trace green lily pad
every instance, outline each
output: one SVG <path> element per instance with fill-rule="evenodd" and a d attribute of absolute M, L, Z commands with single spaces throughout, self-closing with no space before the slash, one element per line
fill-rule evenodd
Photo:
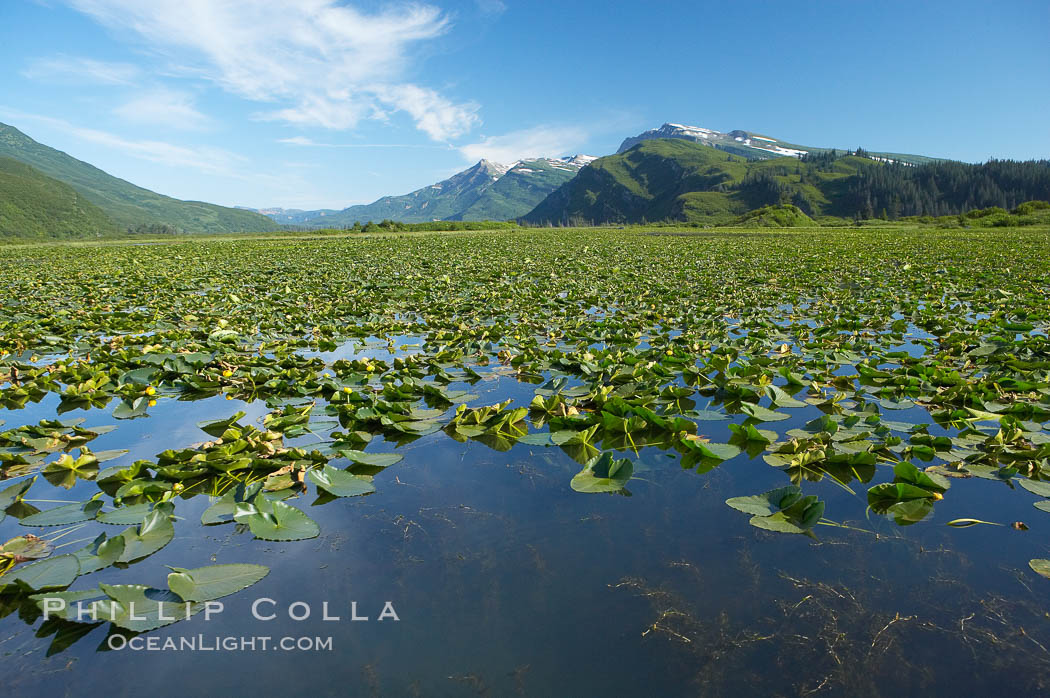
<path fill-rule="evenodd" d="M 341 449 L 336 452 L 343 457 L 357 464 L 367 465 L 377 467 L 388 467 L 397 463 L 403 459 L 403 455 L 395 453 L 367 453 L 359 450 L 349 449 Z"/>
<path fill-rule="evenodd" d="M 237 522 L 246 524 L 257 538 L 274 541 L 293 541 L 313 538 L 319 535 L 320 529 L 317 523 L 299 509 L 279 501 L 268 501 L 260 495 L 255 498 L 251 505 L 238 504 L 234 518 Z"/>
<path fill-rule="evenodd" d="M 119 403 L 113 411 L 112 416 L 117 419 L 126 420 L 134 419 L 148 416 L 148 408 L 149 398 L 144 396 L 131 400 L 124 400 Z"/>
<path fill-rule="evenodd" d="M 809 532 L 823 516 L 825 503 L 818 500 L 816 496 L 802 496 L 801 489 L 796 486 L 788 486 L 757 495 L 731 498 L 725 501 L 727 505 L 742 512 L 752 514 L 749 523 L 755 527 L 776 532 L 811 535 Z"/>
<path fill-rule="evenodd" d="M 80 565 L 80 575 L 86 575 L 110 566 L 119 560 L 124 551 L 125 539 L 121 536 L 107 538 L 105 534 L 100 534 L 96 539 L 83 548 L 73 553 L 76 557 Z"/>
<path fill-rule="evenodd" d="M 573 490 L 584 493 L 613 492 L 621 492 L 633 473 L 633 465 L 629 459 L 614 459 L 610 453 L 604 453 L 590 461 L 587 466 L 571 479 L 570 485 Z"/>
<path fill-rule="evenodd" d="M 202 514 L 201 521 L 202 525 L 212 525 L 232 522 L 238 504 L 248 502 L 256 497 L 263 487 L 263 482 L 257 482 L 250 485 L 239 484 L 210 505 Z"/>
<path fill-rule="evenodd" d="M 141 522 L 148 515 L 152 512 L 157 505 L 154 503 L 146 502 L 143 503 L 125 506 L 112 510 L 99 513 L 95 519 L 101 523 L 112 525 L 132 525 Z"/>
<path fill-rule="evenodd" d="M 308 478 L 319 488 L 337 497 L 348 497 L 369 494 L 376 491 L 370 476 L 355 475 L 345 471 L 326 465 L 322 468 L 309 471 Z"/>
<path fill-rule="evenodd" d="M 789 419 L 791 415 L 781 412 L 774 411 L 759 405 L 744 402 L 746 403 L 741 403 L 740 408 L 742 412 L 757 420 L 765 422 L 778 421 Z"/>
<path fill-rule="evenodd" d="M 757 516 L 769 516 L 795 503 L 801 496 L 801 488 L 792 485 L 772 490 L 763 494 L 726 499 L 725 503 L 734 509 Z"/>
<path fill-rule="evenodd" d="M 172 572 L 168 576 L 168 585 L 171 591 L 185 601 L 200 602 L 213 600 L 227 596 L 253 585 L 265 577 L 269 572 L 269 568 L 255 564 L 220 564 L 194 569 L 171 568 Z"/>
<path fill-rule="evenodd" d="M 730 460 L 744 451 L 736 444 L 722 443 L 714 443 L 693 439 L 684 439 L 681 443 L 691 450 L 696 452 L 704 458 L 720 461 Z"/>
<path fill-rule="evenodd" d="M 1034 494 L 1044 497 L 1050 498 L 1050 482 L 1033 480 L 1022 478 L 1016 482 L 1023 488 Z"/>
<path fill-rule="evenodd" d="M 84 502 L 72 503 L 42 511 L 19 520 L 22 525 L 34 527 L 47 527 L 62 526 L 91 520 L 95 518 L 98 512 L 102 508 L 103 502 L 97 498 Z"/>
<path fill-rule="evenodd" d="M 53 544 L 47 540 L 30 534 L 24 536 L 20 536 L 10 539 L 0 547 L 0 560 L 12 560 L 19 562 L 45 558 L 50 555 L 54 548 Z"/>
<path fill-rule="evenodd" d="M 0 491 L 0 523 L 6 518 L 6 510 L 14 505 L 21 500 L 36 480 L 36 476 L 11 485 Z"/>
<path fill-rule="evenodd" d="M 127 563 L 141 559 L 156 552 L 166 546 L 174 537 L 175 532 L 170 516 L 170 509 L 158 507 L 148 514 L 139 525 L 126 529 L 120 536 L 124 541 L 124 550 L 117 562 Z"/>
<path fill-rule="evenodd" d="M 201 422 L 196 426 L 206 433 L 214 437 L 221 437 L 228 429 L 236 424 L 247 413 L 239 411 L 227 419 L 205 422 Z"/>
<path fill-rule="evenodd" d="M 18 567 L 13 571 L 0 577 L 0 591 L 4 591 L 14 588 L 27 588 L 33 590 L 39 590 L 65 587 L 71 584 L 80 573 L 79 563 L 75 555 L 69 554 L 63 554 Z"/>
<path fill-rule="evenodd" d="M 94 611 L 94 616 L 99 620 L 111 622 L 119 627 L 135 632 L 147 632 L 189 618 L 204 606 L 200 603 L 187 603 L 176 594 L 167 590 L 153 589 L 143 585 L 116 585 L 100 584 L 99 588 L 108 598 L 93 602 L 88 608 Z"/>

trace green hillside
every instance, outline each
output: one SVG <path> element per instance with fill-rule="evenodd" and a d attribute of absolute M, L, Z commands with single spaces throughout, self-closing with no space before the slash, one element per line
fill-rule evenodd
<path fill-rule="evenodd" d="M 115 235 L 118 231 L 116 225 L 96 206 L 68 185 L 42 174 L 28 165 L 8 157 L 0 157 L 0 239 L 78 239 Z"/>
<path fill-rule="evenodd" d="M 638 222 L 670 219 L 691 220 L 700 217 L 732 218 L 754 208 L 745 197 L 733 190 L 747 175 L 751 169 L 770 161 L 750 162 L 721 150 L 679 139 L 645 140 L 622 154 L 601 158 L 582 170 L 576 178 L 550 195 L 523 219 L 531 223 L 579 224 L 617 222 Z"/>
<path fill-rule="evenodd" d="M 280 230 L 281 226 L 271 219 L 258 213 L 194 201 L 184 201 L 161 195 L 112 176 L 97 168 L 50 147 L 40 144 L 12 126 L 0 123 L 0 156 L 9 157 L 29 165 L 45 175 L 70 185 L 99 208 L 122 229 L 135 229 L 141 226 L 166 226 L 189 233 L 206 233 Z"/>
<path fill-rule="evenodd" d="M 859 149 L 846 155 L 832 150 L 798 159 L 785 157 L 750 161 L 718 149 L 681 139 L 646 139 L 622 153 L 597 160 L 552 194 L 521 220 L 534 225 L 575 225 L 672 221 L 721 224 L 733 222 L 748 212 L 767 206 L 793 205 L 808 217 L 860 218 L 951 215 L 989 206 L 1012 208 L 1026 200 L 1050 198 L 1050 161 L 992 161 L 977 165 L 946 161 L 933 161 L 918 165 L 888 164 Z"/>

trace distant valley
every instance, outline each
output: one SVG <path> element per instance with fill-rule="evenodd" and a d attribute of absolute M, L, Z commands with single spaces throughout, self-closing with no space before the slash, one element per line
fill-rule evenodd
<path fill-rule="evenodd" d="M 838 224 L 851 220 L 913 216 L 948 216 L 986 207 L 1012 208 L 1027 200 L 1050 200 L 1050 161 L 999 161 L 973 165 L 920 155 L 856 150 L 848 151 L 801 145 L 745 130 L 722 131 L 668 122 L 660 127 L 624 139 L 616 153 L 602 158 L 586 155 L 524 159 L 507 165 L 483 160 L 449 178 L 411 192 L 341 209 L 230 208 L 204 202 L 179 200 L 144 189 L 31 139 L 13 126 L 0 124 L 0 236 L 9 239 L 69 239 L 139 234 L 265 232 L 292 229 L 345 228 L 384 221 L 406 224 L 441 222 L 517 221 L 525 225 L 585 225 L 668 222 L 696 225 L 753 224 Z M 765 212 L 770 207 L 788 207 L 783 211 Z"/>
<path fill-rule="evenodd" d="M 482 160 L 473 166 L 447 179 L 401 196 L 386 196 L 370 204 L 352 206 L 340 211 L 332 210 L 305 211 L 277 209 L 255 209 L 280 223 L 310 227 L 344 227 L 359 222 L 390 220 L 413 223 L 441 220 L 456 221 L 505 220 L 518 218 L 527 214 L 548 195 L 573 178 L 585 166 L 597 158 L 585 155 L 577 155 L 572 157 L 527 159 L 507 165 Z"/>

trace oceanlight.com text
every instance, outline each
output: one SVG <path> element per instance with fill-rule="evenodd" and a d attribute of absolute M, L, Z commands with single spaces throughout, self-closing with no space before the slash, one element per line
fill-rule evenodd
<path fill-rule="evenodd" d="M 333 637 L 287 636 L 282 637 L 264 636 L 209 636 L 202 634 L 178 637 L 139 636 L 127 638 L 119 634 L 113 634 L 107 640 L 108 649 L 119 651 L 165 651 L 240 652 L 269 651 L 302 652 L 333 651 Z"/>

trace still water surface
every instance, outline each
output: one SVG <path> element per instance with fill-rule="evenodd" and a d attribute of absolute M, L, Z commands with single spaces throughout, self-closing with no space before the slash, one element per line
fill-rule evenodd
<path fill-rule="evenodd" d="M 784 473 L 744 454 L 703 474 L 683 469 L 674 450 L 616 454 L 637 461 L 628 496 L 577 493 L 568 484 L 581 467 L 559 448 L 518 444 L 501 453 L 476 442 L 458 443 L 439 431 L 397 449 L 405 460 L 375 474 L 376 494 L 315 505 L 313 492 L 290 501 L 319 523 L 323 533 L 314 540 L 280 543 L 262 541 L 232 525 L 204 528 L 198 523 L 209 498 L 177 499 L 176 537 L 165 549 L 125 569 L 109 568 L 74 582 L 73 590 L 104 583 L 140 583 L 166 589 L 167 565 L 188 568 L 235 562 L 265 563 L 272 571 L 261 583 L 223 600 L 225 610 L 206 621 L 201 616 L 147 633 L 145 637 L 191 639 L 210 647 L 221 637 L 330 638 L 331 650 L 293 651 L 107 651 L 109 626 L 100 624 L 59 652 L 34 611 L 9 599 L 0 607 L 0 653 L 6 690 L 21 696 L 257 694 L 483 696 L 526 695 L 845 695 L 1034 693 L 1045 689 L 1050 667 L 1050 583 L 1028 570 L 1028 559 L 1047 556 L 1047 517 L 1005 483 L 953 479 L 950 495 L 921 523 L 905 528 L 865 509 L 867 486 L 852 482 L 855 495 L 826 478 L 805 488 L 827 502 L 826 517 L 848 527 L 816 526 L 816 539 L 759 531 L 724 501 L 786 485 Z M 116 465 L 207 439 L 195 424 L 246 410 L 245 424 L 260 420 L 267 407 L 216 399 L 193 402 L 162 400 L 147 419 L 128 421 L 89 444 L 93 450 L 131 449 Z M 527 405 L 534 387 L 496 376 L 471 387 L 481 405 L 509 398 Z M 0 414 L 5 429 L 54 417 L 55 395 L 36 405 Z M 64 491 L 40 481 L 29 496 L 82 502 L 98 490 L 90 481 Z M 944 522 L 961 517 L 1029 524 L 1029 532 L 1002 526 L 947 527 Z M 793 419 L 764 426 L 782 433 L 822 414 L 814 407 L 788 410 Z M 62 418 L 86 417 L 86 427 L 116 423 L 105 409 L 66 413 Z M 719 443 L 730 438 L 727 422 L 700 422 L 700 433 Z M 79 539 L 121 530 L 93 522 L 71 537 Z M 10 516 L 0 526 L 0 541 L 28 531 Z M 292 621 L 287 609 L 299 601 L 311 610 L 309 619 Z M 897 414 L 912 423 L 932 421 L 920 407 Z M 266 622 L 252 617 L 252 602 L 269 597 L 259 612 L 278 616 Z M 377 620 L 387 601 L 400 619 Z M 352 602 L 367 621 L 350 621 Z M 882 465 L 873 484 L 893 477 Z M 377 439 L 368 452 L 393 449 Z"/>

